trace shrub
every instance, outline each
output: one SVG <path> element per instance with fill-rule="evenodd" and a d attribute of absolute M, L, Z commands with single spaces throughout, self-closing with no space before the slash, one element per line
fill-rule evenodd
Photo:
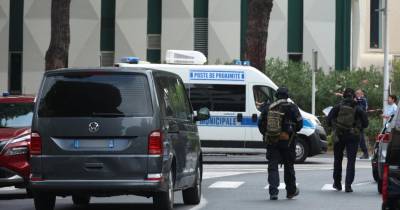
<path fill-rule="evenodd" d="M 376 68 L 372 67 L 369 69 L 360 69 L 349 71 L 332 71 L 329 73 L 323 73 L 321 69 L 316 73 L 316 85 L 317 89 L 316 96 L 316 115 L 323 115 L 322 110 L 327 107 L 336 104 L 340 98 L 336 97 L 334 93 L 342 90 L 347 87 L 350 87 L 355 89 L 360 88 L 364 90 L 368 99 L 369 109 L 378 109 L 382 107 L 383 77 L 382 75 Z M 266 64 L 266 69 L 264 73 L 279 86 L 285 86 L 289 88 L 292 99 L 304 110 L 310 112 L 311 110 L 311 69 L 309 65 L 304 63 L 286 62 L 275 59 L 269 59 Z M 399 81 L 400 79 L 400 69 L 399 71 Z"/>

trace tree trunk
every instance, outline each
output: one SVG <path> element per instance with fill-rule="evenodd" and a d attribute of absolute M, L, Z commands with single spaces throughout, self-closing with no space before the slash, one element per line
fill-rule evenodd
<path fill-rule="evenodd" d="M 252 66 L 262 71 L 266 70 L 265 69 L 266 53 L 267 44 L 268 30 L 270 15 L 273 5 L 273 0 L 248 0 L 248 20 L 247 35 L 245 51 L 245 58 L 249 60 Z"/>
<path fill-rule="evenodd" d="M 68 67 L 68 59 L 70 39 L 70 27 L 69 23 L 70 15 L 70 6 L 71 0 L 52 0 L 51 11 L 51 39 L 49 47 L 46 53 L 45 60 L 45 67 L 46 71 L 55 69 Z"/>

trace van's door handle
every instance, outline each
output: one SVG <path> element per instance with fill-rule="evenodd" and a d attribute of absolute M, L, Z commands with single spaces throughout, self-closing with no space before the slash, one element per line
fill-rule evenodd
<path fill-rule="evenodd" d="M 252 122 L 257 122 L 258 118 L 257 114 L 252 114 Z"/>
<path fill-rule="evenodd" d="M 237 116 L 237 122 L 242 122 L 243 118 L 243 114 L 242 113 L 238 113 Z"/>
<path fill-rule="evenodd" d="M 101 169 L 104 167 L 103 163 L 85 163 L 85 168 L 90 169 L 98 169 L 96 170 Z"/>

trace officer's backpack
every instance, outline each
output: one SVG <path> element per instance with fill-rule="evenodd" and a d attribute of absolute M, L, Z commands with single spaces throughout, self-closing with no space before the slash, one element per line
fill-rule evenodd
<path fill-rule="evenodd" d="M 356 107 L 352 107 L 348 105 L 340 105 L 338 115 L 336 119 L 336 131 L 340 133 L 348 132 L 354 129 L 355 127 L 355 117 Z"/>
<path fill-rule="evenodd" d="M 287 101 L 286 100 L 285 101 L 280 100 L 270 105 L 266 121 L 266 130 L 265 134 L 266 142 L 269 143 L 276 143 L 280 139 L 282 132 L 282 126 L 284 122 L 284 115 L 285 115 L 281 110 L 281 108 L 280 104 Z"/>

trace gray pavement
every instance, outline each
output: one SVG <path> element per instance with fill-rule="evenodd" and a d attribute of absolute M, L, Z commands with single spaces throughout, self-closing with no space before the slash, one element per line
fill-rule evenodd
<path fill-rule="evenodd" d="M 196 210 L 203 209 L 207 210 L 242 209 L 271 209 L 288 210 L 298 209 L 317 210 L 321 209 L 332 210 L 375 210 L 380 208 L 381 203 L 381 199 L 376 189 L 376 184 L 373 180 L 369 161 L 357 161 L 356 178 L 353 188 L 355 192 L 350 194 L 342 192 L 337 192 L 331 189 L 332 179 L 332 165 L 333 159 L 326 155 L 315 158 L 311 158 L 304 164 L 296 165 L 297 181 L 299 187 L 301 191 L 300 196 L 293 200 L 287 200 L 285 190 L 280 190 L 279 201 L 272 201 L 268 200 L 267 188 L 267 166 L 261 162 L 258 164 L 227 164 L 206 164 L 204 167 L 203 198 L 201 204 L 196 206 L 184 206 L 180 193 L 176 191 L 176 209 L 191 209 Z M 99 198 L 94 198 L 87 209 L 96 209 L 103 210 L 110 209 L 114 210 L 135 209 L 153 209 L 150 199 L 132 196 L 117 196 L 119 197 Z M 30 210 L 34 209 L 32 199 L 24 197 L 23 190 L 14 190 L 10 188 L 6 190 L 0 190 L 0 210 Z M 57 198 L 56 210 L 61 210 L 80 209 L 73 206 L 70 198 Z M 263 158 L 253 156 L 251 157 L 241 157 L 245 159 Z M 216 156 L 214 162 L 220 162 Z M 235 156 L 235 160 L 241 159 Z"/>

